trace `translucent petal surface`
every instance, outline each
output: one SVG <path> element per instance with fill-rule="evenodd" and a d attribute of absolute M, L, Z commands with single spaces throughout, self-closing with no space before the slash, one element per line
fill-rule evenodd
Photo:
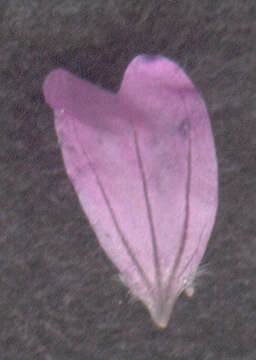
<path fill-rule="evenodd" d="M 174 303 L 180 293 L 193 282 L 197 269 L 206 248 L 213 227 L 217 206 L 217 166 L 215 148 L 209 118 L 202 98 L 182 69 L 175 63 L 161 56 L 148 56 L 142 55 L 135 58 L 129 65 L 125 73 L 119 92 L 115 94 L 97 87 L 61 69 L 51 72 L 46 79 L 44 85 L 45 98 L 54 111 L 56 128 L 67 172 L 75 188 L 82 206 L 102 246 L 109 257 L 119 270 L 125 282 L 133 294 L 144 302 L 149 310 L 154 321 L 162 328 L 167 325 Z"/>

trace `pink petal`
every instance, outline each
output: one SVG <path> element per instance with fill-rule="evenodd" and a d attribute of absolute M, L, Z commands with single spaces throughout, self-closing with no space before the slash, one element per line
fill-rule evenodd
<path fill-rule="evenodd" d="M 162 327 L 167 325 L 175 301 L 181 292 L 192 284 L 209 239 L 214 224 L 217 206 L 217 165 L 215 149 L 209 118 L 203 100 L 183 70 L 175 63 L 161 56 L 148 56 L 142 55 L 135 58 L 127 67 L 119 93 L 115 94 L 97 87 L 87 81 L 81 80 L 61 68 L 50 73 L 44 82 L 44 92 L 46 100 L 54 110 L 56 128 L 67 172 L 75 188 L 82 206 L 102 246 L 109 257 L 119 270 L 125 282 L 135 296 L 145 303 L 155 323 Z"/>

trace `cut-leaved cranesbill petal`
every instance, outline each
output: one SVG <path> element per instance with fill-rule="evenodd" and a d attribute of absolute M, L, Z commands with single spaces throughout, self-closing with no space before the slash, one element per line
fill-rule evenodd
<path fill-rule="evenodd" d="M 162 56 L 150 56 L 142 55 L 136 57 L 129 65 L 125 73 L 119 92 L 115 93 L 100 88 L 61 69 L 55 70 L 48 75 L 44 84 L 44 93 L 47 103 L 54 109 L 55 125 L 67 172 L 73 184 L 83 208 L 97 236 L 99 242 L 108 256 L 117 267 L 130 291 L 146 305 L 155 323 L 161 327 L 166 327 L 176 299 L 183 290 L 191 287 L 208 242 L 214 224 L 217 206 L 217 165 L 215 147 L 209 118 L 202 98 L 184 71 L 174 62 Z"/>

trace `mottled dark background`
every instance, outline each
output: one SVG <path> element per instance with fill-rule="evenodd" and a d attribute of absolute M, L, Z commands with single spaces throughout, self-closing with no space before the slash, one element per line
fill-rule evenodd
<path fill-rule="evenodd" d="M 0 360 L 82 360 L 87 359 L 94 360 L 147 360 L 164 359 L 177 360 L 256 359 L 256 240 L 255 227 L 256 199 L 256 169 L 255 165 L 256 143 L 256 22 L 255 0 L 150 1 L 120 0 L 1 0 L 0 5 L 0 129 L 1 138 L 0 167 L 1 184 L 0 211 Z M 162 332 L 154 326 L 141 303 L 134 303 L 116 275 L 117 271 L 103 253 L 81 209 L 73 189 L 65 173 L 54 129 L 53 116 L 42 95 L 42 83 L 47 73 L 57 67 L 61 66 L 97 84 L 117 91 L 124 70 L 131 59 L 139 53 L 162 54 L 174 59 L 185 69 L 205 98 L 212 122 L 219 162 L 220 204 L 216 224 L 203 263 L 207 265 L 207 273 L 198 280 L 195 297 L 189 299 L 182 295 L 176 305 L 168 328 Z"/>

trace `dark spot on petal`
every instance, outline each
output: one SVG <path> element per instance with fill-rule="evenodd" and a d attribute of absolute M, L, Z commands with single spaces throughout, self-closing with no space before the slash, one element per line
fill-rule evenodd
<path fill-rule="evenodd" d="M 66 138 L 62 138 L 64 139 L 61 139 L 62 143 L 62 147 L 63 146 L 65 151 L 70 154 L 74 154 L 76 151 L 75 147 L 66 141 Z"/>
<path fill-rule="evenodd" d="M 188 136 L 190 129 L 190 124 L 188 119 L 187 118 L 183 120 L 180 124 L 178 128 L 178 130 L 181 136 L 186 137 Z"/>
<path fill-rule="evenodd" d="M 161 139 L 159 138 L 160 137 L 154 136 L 150 138 L 147 142 L 148 147 L 150 148 L 154 148 L 158 146 L 161 142 Z"/>

